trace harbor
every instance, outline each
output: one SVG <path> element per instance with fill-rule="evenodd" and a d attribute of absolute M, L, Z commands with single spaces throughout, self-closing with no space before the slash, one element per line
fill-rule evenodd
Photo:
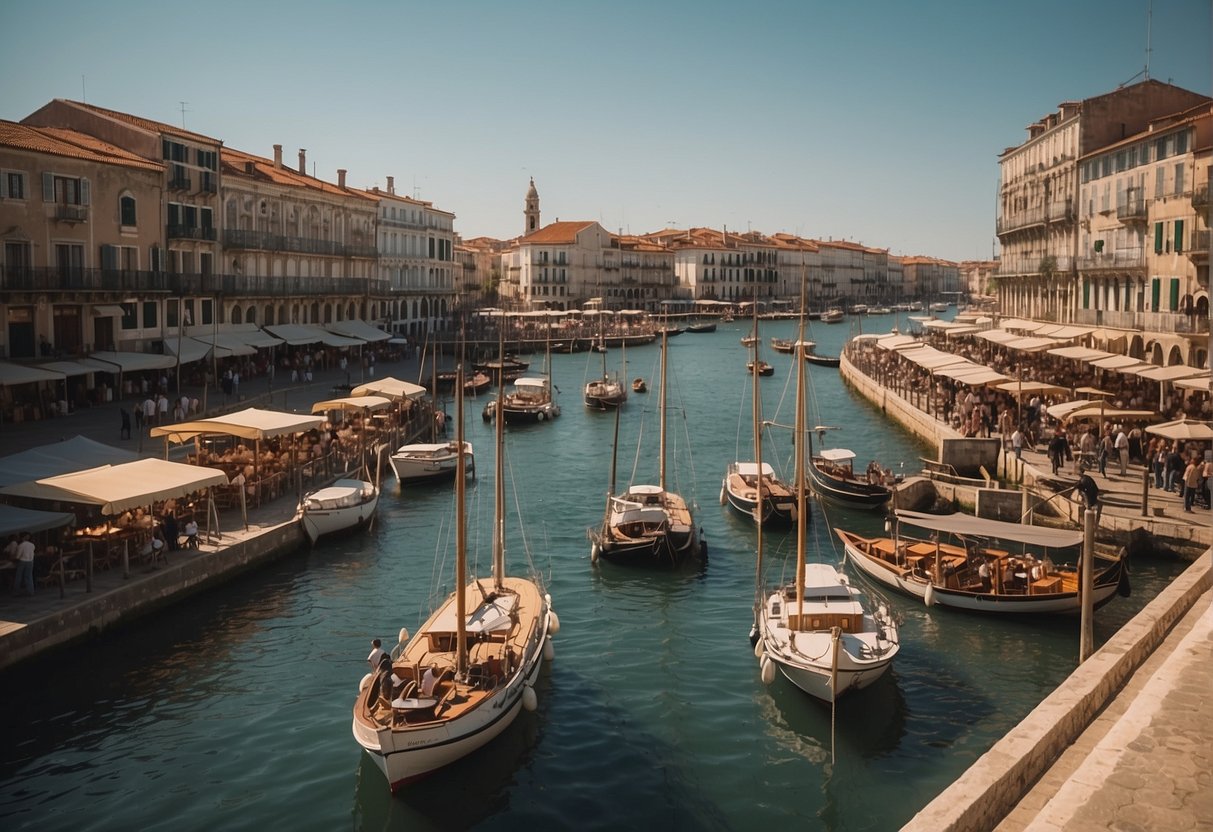
<path fill-rule="evenodd" d="M 594 353 L 554 355 L 551 380 L 565 415 L 551 423 L 508 427 L 511 487 L 533 522 L 508 546 L 511 559 L 527 551 L 544 573 L 563 622 L 556 657 L 537 682 L 539 713 L 525 714 L 483 753 L 429 779 L 424 788 L 389 799 L 380 776 L 349 738 L 349 714 L 371 638 L 418 626 L 436 595 L 434 562 L 450 538 L 450 487 L 386 484 L 377 522 L 366 534 L 303 547 L 288 498 L 249 512 L 249 531 L 225 521 L 221 548 L 170 554 L 167 566 L 101 574 L 91 594 L 72 581 L 63 600 L 55 589 L 1 602 L 0 654 L 10 649 L 4 639 L 19 629 L 105 631 L 57 649 L 23 660 L 5 674 L 11 691 L 38 678 L 42 701 L 7 710 L 5 732 L 14 739 L 0 769 L 6 815 L 17 829 L 56 826 L 91 806 L 115 826 L 146 826 L 183 811 L 225 827 L 273 823 L 439 828 L 484 824 L 573 826 L 589 817 L 690 828 L 751 828 L 782 819 L 840 829 L 865 827 L 972 828 L 968 814 L 936 815 L 931 797 L 984 776 L 1001 795 L 1030 776 L 969 769 L 987 751 L 1033 761 L 1015 742 L 1041 714 L 1071 683 L 1079 649 L 1076 619 L 1004 622 L 927 608 L 892 594 L 887 600 L 901 618 L 902 652 L 888 677 L 840 701 L 835 714 L 779 680 L 764 687 L 746 639 L 753 588 L 753 530 L 715 499 L 720 475 L 748 440 L 747 352 L 738 343 L 750 326 L 742 320 L 671 342 L 671 397 L 680 404 L 674 451 L 678 481 L 709 544 L 706 565 L 689 571 L 653 573 L 591 563 L 586 530 L 599 521 L 608 475 L 613 416 L 583 409 L 577 389 L 601 369 Z M 1099 651 L 1075 675 L 1106 698 L 1164 639 L 1171 622 L 1208 604 L 1208 556 L 1192 564 L 1160 552 L 1132 562 L 1133 595 L 1110 602 L 1096 616 L 1096 645 L 1133 659 L 1106 662 Z M 845 440 L 859 454 L 911 473 L 938 453 L 861 394 L 835 370 L 811 373 L 815 406 L 846 421 Z M 117 410 L 104 408 L 23 426 L 19 448 L 74 432 L 119 445 Z M 816 558 L 837 559 L 831 525 L 876 532 L 880 516 L 814 504 L 811 535 Z M 622 445 L 650 447 L 656 396 L 633 394 L 621 412 Z M 306 413 L 341 380 L 321 372 L 313 385 L 275 391 L 274 407 Z M 762 383 L 763 404 L 773 414 L 786 410 L 787 358 L 768 356 L 778 371 Z M 656 345 L 628 347 L 626 377 L 657 378 Z M 487 573 L 487 525 L 482 517 L 471 534 L 477 571 Z M 815 333 L 822 353 L 838 355 L 848 334 L 838 327 Z M 377 367 L 377 374 L 417 380 L 416 358 Z M 483 463 L 472 491 L 472 504 L 486 503 L 494 477 Z M 490 425 L 468 418 L 468 439 L 489 449 Z M 1071 728 L 1101 709 L 1090 695 L 1064 722 Z M 1050 728 L 1037 757 L 1050 758 L 1067 743 Z M 866 797 L 874 780 L 889 784 L 889 799 L 877 807 Z M 792 336 L 794 322 L 763 323 L 764 336 Z M 785 565 L 790 550 L 786 536 L 770 544 Z M 487 786 L 468 796 L 463 781 L 471 775 Z M 1108 506 L 1104 514 L 1132 518 L 1132 508 Z M 1007 824 L 1028 811 L 1011 799 Z M 135 613 L 105 617 L 129 602 Z"/>

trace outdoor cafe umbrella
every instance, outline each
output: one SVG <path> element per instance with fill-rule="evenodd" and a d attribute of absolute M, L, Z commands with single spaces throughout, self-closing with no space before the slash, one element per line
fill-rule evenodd
<path fill-rule="evenodd" d="M 1213 440 L 1213 426 L 1206 422 L 1190 420 L 1186 418 L 1150 426 L 1146 428 L 1146 432 L 1174 440 Z"/>
<path fill-rule="evenodd" d="M 1076 388 L 1074 392 L 1077 394 L 1083 394 L 1089 397 L 1110 397 L 1115 394 L 1111 392 L 1088 386 L 1084 387 Z"/>
<path fill-rule="evenodd" d="M 1110 419 L 1116 421 L 1142 421 L 1156 417 L 1155 411 L 1119 409 L 1108 405 L 1102 399 L 1096 402 L 1089 402 L 1083 406 L 1072 409 L 1062 417 L 1062 422 L 1084 419 L 1098 418 L 1101 433 L 1105 419 Z"/>

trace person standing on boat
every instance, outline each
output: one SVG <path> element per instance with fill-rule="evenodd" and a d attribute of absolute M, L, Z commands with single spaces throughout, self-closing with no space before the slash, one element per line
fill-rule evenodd
<path fill-rule="evenodd" d="M 992 588 L 991 577 L 991 571 L 990 566 L 987 560 L 983 559 L 980 563 L 978 569 L 978 576 L 981 583 L 982 592 L 990 592 Z"/>
<path fill-rule="evenodd" d="M 372 640 L 372 650 L 366 659 L 373 673 L 378 668 L 381 658 L 386 654 L 382 647 L 381 639 L 376 638 Z"/>

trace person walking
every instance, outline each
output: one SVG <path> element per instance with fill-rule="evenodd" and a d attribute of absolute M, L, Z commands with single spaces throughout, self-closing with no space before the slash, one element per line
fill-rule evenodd
<path fill-rule="evenodd" d="M 1048 446 L 1048 454 L 1052 467 L 1052 473 L 1055 477 L 1058 472 L 1059 468 L 1063 467 L 1065 459 L 1070 458 L 1071 453 L 1066 435 L 1064 430 L 1059 430 L 1051 440 Z"/>
<path fill-rule="evenodd" d="M 1108 458 L 1114 452 L 1113 439 L 1110 433 L 1105 433 L 1100 443 L 1097 458 L 1100 475 L 1106 477 L 1106 467 Z"/>
<path fill-rule="evenodd" d="M 1184 501 L 1184 512 L 1192 512 L 1195 499 L 1200 479 L 1201 466 L 1198 462 L 1196 454 L 1192 455 L 1183 473 Z"/>
<path fill-rule="evenodd" d="M 1011 445 L 1015 455 L 1016 459 L 1022 459 L 1022 452 L 1024 445 L 1024 436 L 1022 428 L 1017 428 L 1011 436 Z"/>
<path fill-rule="evenodd" d="M 1129 460 L 1129 441 L 1127 433 L 1124 431 L 1123 426 L 1118 426 L 1118 431 L 1114 443 L 1114 447 L 1119 457 L 1120 469 L 1120 475 L 1124 477 L 1127 473 L 1127 467 Z"/>
<path fill-rule="evenodd" d="M 34 585 L 33 576 L 34 570 L 35 548 L 30 538 L 29 532 L 22 532 L 16 550 L 16 572 L 14 577 L 13 596 L 24 594 L 30 596 L 34 596 Z"/>
<path fill-rule="evenodd" d="M 1159 440 L 1154 446 L 1152 453 L 1151 465 L 1154 478 L 1154 487 L 1162 490 L 1165 486 L 1165 476 L 1167 457 L 1166 440 Z"/>
<path fill-rule="evenodd" d="M 1183 458 L 1178 449 L 1178 442 L 1173 442 L 1167 455 L 1166 470 L 1165 490 L 1169 492 L 1173 492 L 1179 484 L 1184 468 Z"/>

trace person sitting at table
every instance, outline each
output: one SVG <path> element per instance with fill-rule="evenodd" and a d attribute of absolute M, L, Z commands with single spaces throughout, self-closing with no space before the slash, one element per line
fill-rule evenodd
<path fill-rule="evenodd" d="M 167 565 L 166 550 L 167 546 L 163 531 L 160 525 L 156 525 L 153 529 L 150 544 L 151 552 L 150 550 L 151 561 L 153 565 L 162 559 Z"/>
<path fill-rule="evenodd" d="M 192 516 L 184 525 L 185 545 L 187 549 L 198 549 L 198 525 Z"/>
<path fill-rule="evenodd" d="M 429 697 L 433 695 L 439 680 L 439 674 L 436 663 L 431 663 L 422 678 L 420 692 L 422 696 Z"/>

